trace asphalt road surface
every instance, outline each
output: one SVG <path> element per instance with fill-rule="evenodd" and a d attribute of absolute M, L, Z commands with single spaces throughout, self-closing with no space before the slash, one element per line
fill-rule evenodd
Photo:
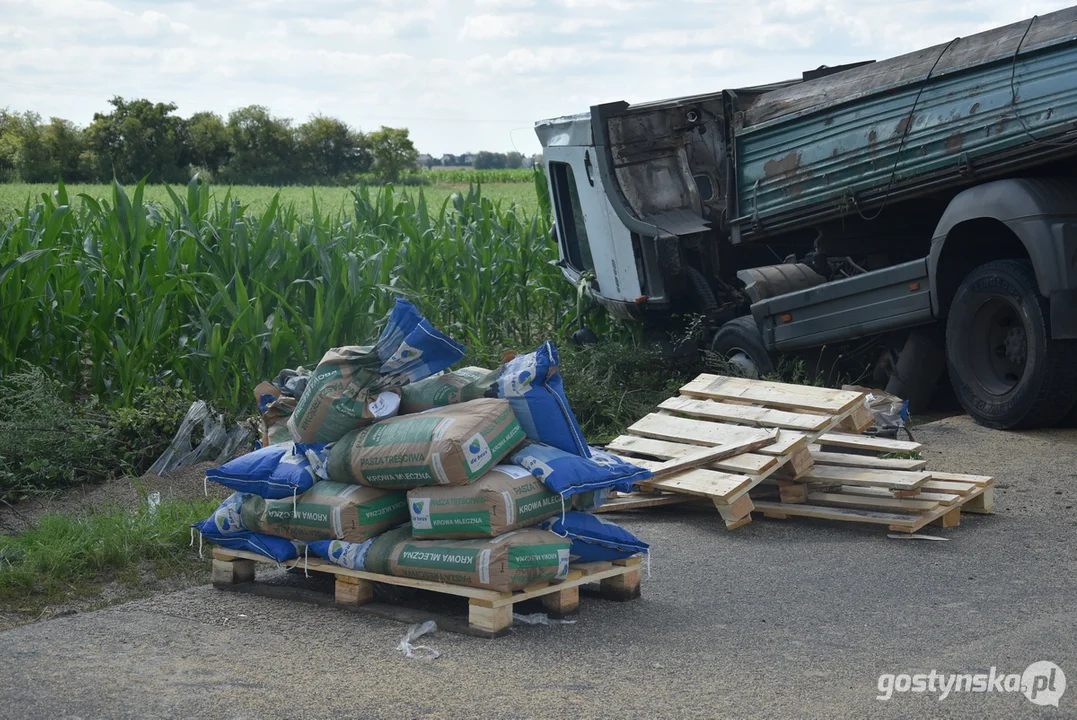
<path fill-rule="evenodd" d="M 408 626 L 393 620 L 334 608 L 199 587 L 90 613 L 70 616 L 0 632 L 0 717 L 402 718 L 751 717 L 1077 717 L 1077 432 L 1057 430 L 1007 434 L 980 429 L 964 418 L 953 418 L 918 428 L 932 468 L 997 476 L 997 516 L 965 516 L 957 529 L 929 529 L 949 542 L 888 539 L 885 528 L 807 520 L 757 520 L 735 532 L 723 530 L 714 512 L 668 508 L 610 516 L 653 544 L 652 569 L 640 600 L 618 604 L 585 595 L 575 625 L 519 627 L 508 637 L 488 641 L 442 630 L 422 640 L 442 654 L 434 662 L 408 659 L 394 649 Z M 1069 676 L 1071 687 L 1055 707 L 1036 705 L 1019 692 L 900 693 L 879 701 L 880 674 L 1015 674 L 1037 661 L 1051 661 Z"/>

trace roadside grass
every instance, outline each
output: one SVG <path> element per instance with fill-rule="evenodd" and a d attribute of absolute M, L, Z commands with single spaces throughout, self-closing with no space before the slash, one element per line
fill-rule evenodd
<path fill-rule="evenodd" d="M 146 505 L 136 512 L 117 510 L 78 516 L 55 514 L 42 516 L 34 529 L 16 535 L 0 536 L 0 609 L 19 614 L 33 613 L 42 607 L 97 596 L 107 584 L 114 582 L 131 589 L 180 575 L 191 575 L 205 571 L 205 565 L 190 548 L 189 524 L 205 519 L 216 507 L 216 501 L 176 501 L 163 502 L 152 513 Z"/>

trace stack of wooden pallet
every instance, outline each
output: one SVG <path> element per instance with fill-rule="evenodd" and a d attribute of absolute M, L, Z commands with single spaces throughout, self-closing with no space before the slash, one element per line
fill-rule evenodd
<path fill-rule="evenodd" d="M 925 460 L 918 459 L 919 443 L 881 438 L 861 434 L 874 424 L 866 393 L 704 374 L 680 389 L 680 396 L 668 399 L 609 445 L 607 449 L 651 470 L 666 469 L 661 476 L 640 485 L 637 492 L 612 499 L 599 513 L 682 503 L 701 499 L 715 506 L 729 529 L 750 523 L 753 510 L 775 519 L 796 516 L 884 524 L 894 531 L 913 533 L 930 523 L 951 527 L 958 524 L 961 512 L 993 513 L 993 480 L 989 477 L 927 471 Z M 701 446 L 716 449 L 750 447 L 754 450 L 671 473 L 669 460 L 700 457 Z"/>

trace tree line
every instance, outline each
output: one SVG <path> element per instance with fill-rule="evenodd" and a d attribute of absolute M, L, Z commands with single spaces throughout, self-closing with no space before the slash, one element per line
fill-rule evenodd
<path fill-rule="evenodd" d="M 212 112 L 198 112 L 186 119 L 175 114 L 175 103 L 157 103 L 144 99 L 127 100 L 118 96 L 110 100 L 111 112 L 95 114 L 92 123 L 84 129 L 67 120 L 53 117 L 46 123 L 37 113 L 0 111 L 0 181 L 53 182 L 61 176 L 66 182 L 108 182 L 114 177 L 128 184 L 146 177 L 152 183 L 185 183 L 196 171 L 224 183 L 266 185 L 351 183 L 368 174 L 379 182 L 393 182 L 417 168 L 418 154 L 407 129 L 384 127 L 366 134 L 336 118 L 318 115 L 299 125 L 287 118 L 274 117 L 265 106 L 253 105 L 232 111 L 226 118 Z"/>

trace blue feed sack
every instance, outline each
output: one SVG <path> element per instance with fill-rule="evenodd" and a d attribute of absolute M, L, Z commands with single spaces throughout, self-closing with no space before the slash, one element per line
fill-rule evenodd
<path fill-rule="evenodd" d="M 467 349 L 439 331 L 419 313 L 413 304 L 401 298 L 397 298 L 389 321 L 376 345 L 375 350 L 382 363 L 380 371 L 382 375 L 394 377 L 399 385 L 419 381 L 448 368 L 464 356 Z"/>
<path fill-rule="evenodd" d="M 281 562 L 298 557 L 302 544 L 282 538 L 248 531 L 241 518 L 242 506 L 247 496 L 237 492 L 225 500 L 211 516 L 204 521 L 192 525 L 206 540 L 225 548 L 250 551 Z"/>
<path fill-rule="evenodd" d="M 558 369 L 559 355 L 555 346 L 549 340 L 535 352 L 519 356 L 504 365 L 497 383 L 498 396 L 509 401 L 528 439 L 546 444 L 578 456 L 589 457 L 590 450 L 565 394 L 562 380 Z"/>
<path fill-rule="evenodd" d="M 371 538 L 363 542 L 355 543 L 338 540 L 321 540 L 308 543 L 307 547 L 311 553 L 327 561 L 349 569 L 360 571 L 366 570 L 366 559 L 368 551 L 377 538 Z"/>
<path fill-rule="evenodd" d="M 594 490 L 576 494 L 572 496 L 571 509 L 586 512 L 592 511 L 602 506 L 608 501 L 611 490 L 608 486 Z"/>
<path fill-rule="evenodd" d="M 221 536 L 239 534 L 249 529 L 242 519 L 242 510 L 244 502 L 251 495 L 239 492 L 235 492 L 221 503 L 221 504 L 207 520 L 199 524 L 212 523 L 214 533 Z M 209 533 L 203 532 L 204 535 Z"/>
<path fill-rule="evenodd" d="M 571 540 L 570 556 L 572 561 L 581 563 L 607 561 L 622 559 L 648 550 L 649 545 L 637 538 L 627 530 L 593 515 L 582 512 L 570 511 L 561 516 L 551 518 L 540 523 L 539 527 Z"/>
<path fill-rule="evenodd" d="M 626 462 L 618 457 L 595 448 L 590 448 L 591 458 L 580 457 L 551 446 L 532 442 L 522 447 L 511 456 L 511 462 L 526 468 L 545 484 L 547 488 L 565 497 L 604 488 L 624 492 L 631 492 L 633 483 L 649 479 L 653 475 L 650 471 Z"/>
<path fill-rule="evenodd" d="M 389 559 L 395 546 L 411 537 L 411 527 L 409 522 L 396 528 L 388 530 L 378 536 L 359 543 L 355 543 L 338 540 L 319 540 L 306 545 L 310 552 L 327 561 L 346 568 L 386 575 L 390 574 Z"/>
<path fill-rule="evenodd" d="M 309 490 L 315 481 L 315 475 L 307 456 L 294 445 L 288 443 L 265 447 L 234 459 L 217 468 L 206 471 L 207 478 L 238 492 L 255 494 L 267 499 L 280 499 L 297 495 Z M 305 450 L 319 446 L 305 445 Z"/>

